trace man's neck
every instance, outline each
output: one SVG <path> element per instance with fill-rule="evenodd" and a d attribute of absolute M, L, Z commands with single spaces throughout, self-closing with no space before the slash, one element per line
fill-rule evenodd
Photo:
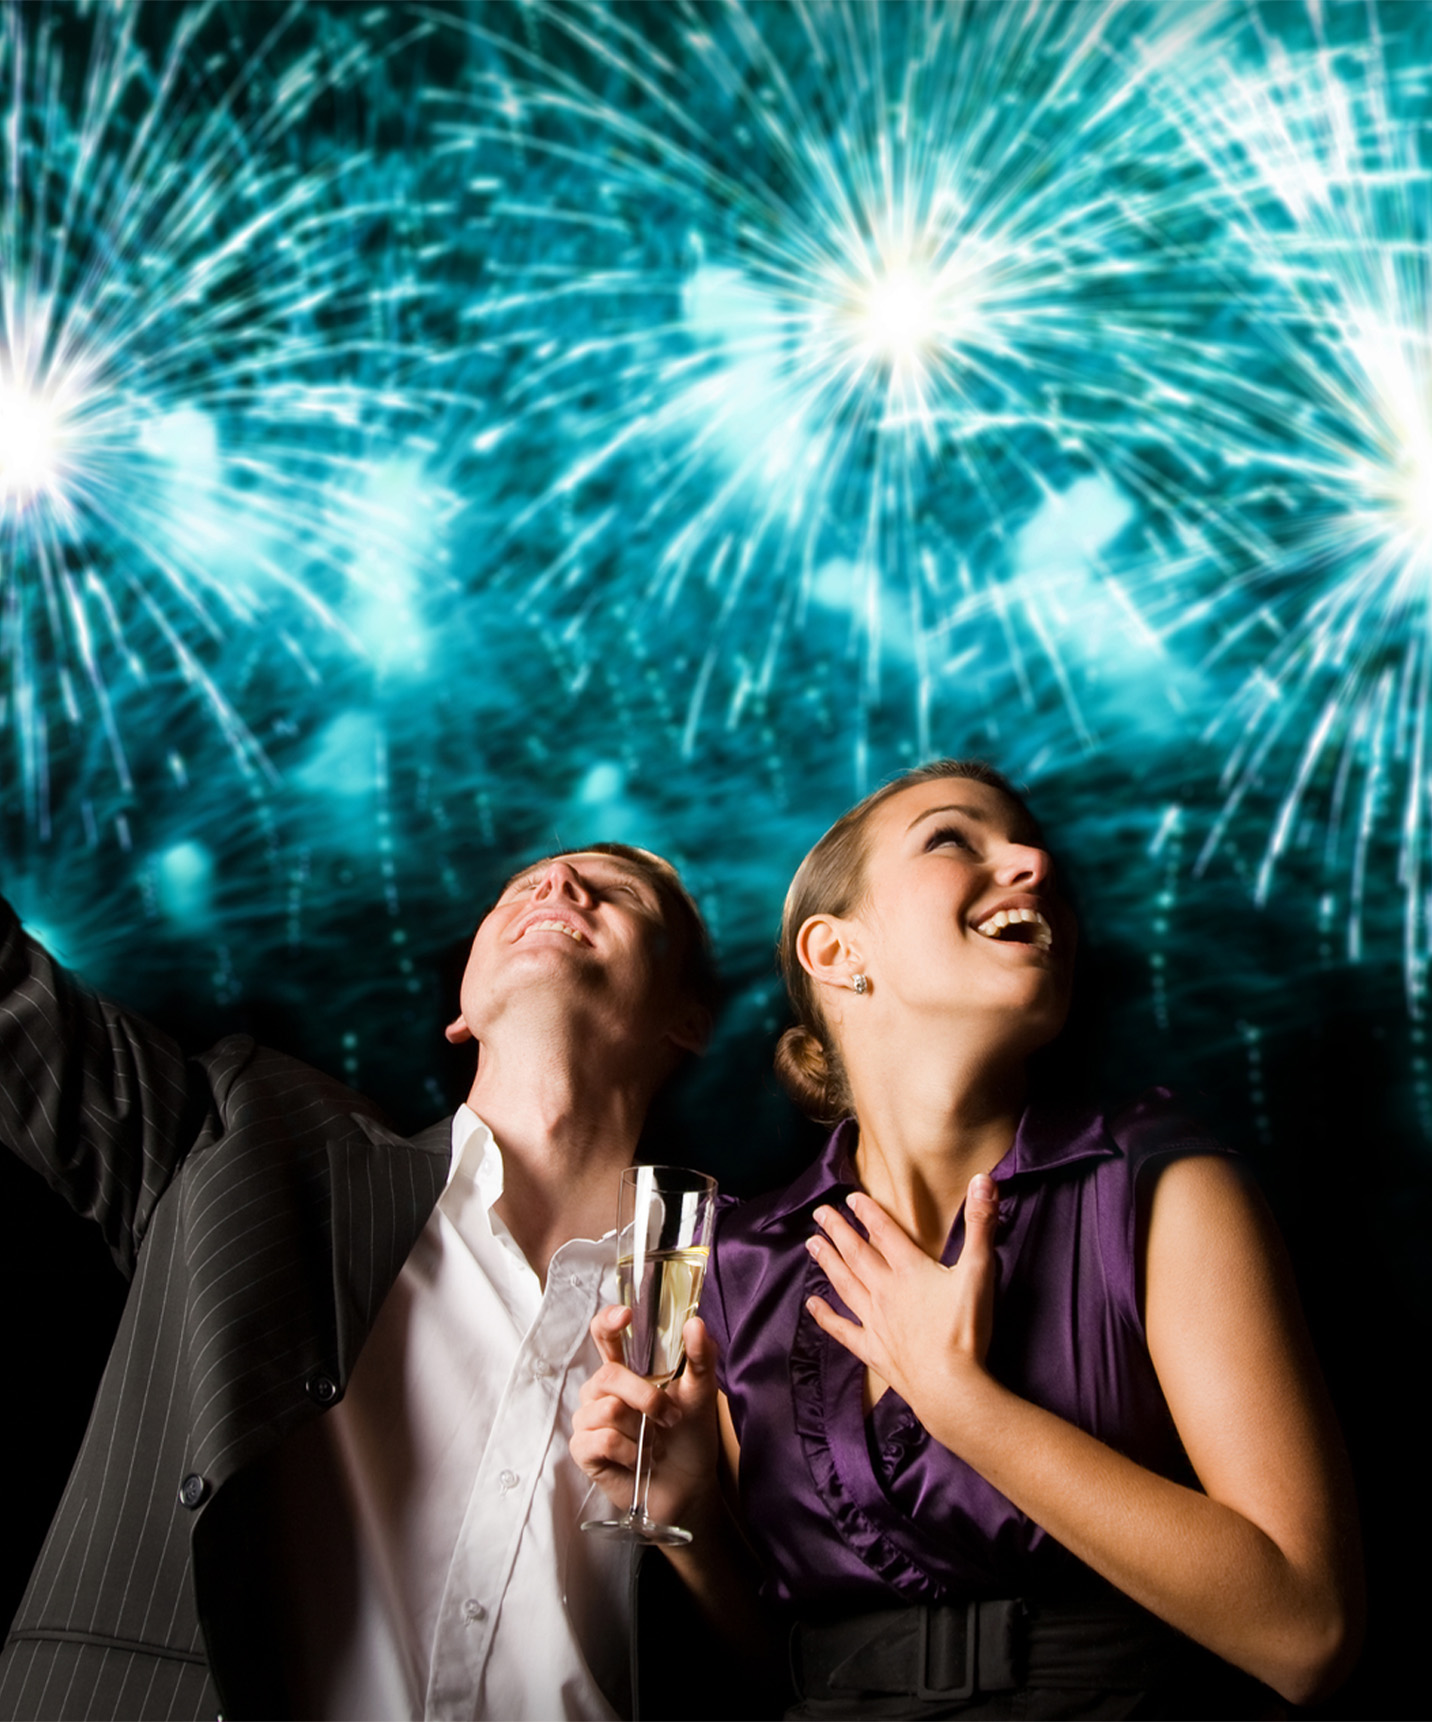
<path fill-rule="evenodd" d="M 626 1080 L 600 1069 L 601 1057 L 566 1058 L 550 1046 L 521 1055 L 484 1048 L 467 1103 L 489 1127 L 503 1155 L 504 1189 L 495 1209 L 544 1285 L 551 1255 L 572 1237 L 601 1237 L 615 1222 L 620 1172 L 632 1162 L 650 1098 L 648 1081 Z"/>

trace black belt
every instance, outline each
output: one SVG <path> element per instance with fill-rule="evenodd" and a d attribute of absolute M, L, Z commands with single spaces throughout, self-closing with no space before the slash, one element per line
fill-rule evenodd
<path fill-rule="evenodd" d="M 998 1600 L 873 1611 L 830 1622 L 799 1622 L 790 1635 L 792 1673 L 798 1692 L 807 1699 L 883 1694 L 908 1694 L 922 1700 L 954 1700 L 1029 1686 L 1138 1691 L 1163 1683 L 1186 1654 L 1203 1655 L 1187 1639 L 1135 1606 L 1089 1607 L 1030 1604 L 1018 1599 Z"/>

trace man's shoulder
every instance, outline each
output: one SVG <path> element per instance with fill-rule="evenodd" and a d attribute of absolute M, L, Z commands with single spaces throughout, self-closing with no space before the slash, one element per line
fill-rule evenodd
<path fill-rule="evenodd" d="M 231 1131 L 283 1119 L 291 1130 L 303 1130 L 342 1120 L 353 1123 L 367 1138 L 400 1144 L 404 1141 L 377 1104 L 324 1072 L 291 1055 L 260 1044 L 249 1035 L 235 1034 L 223 1038 L 195 1061 L 203 1068 L 224 1125 Z"/>

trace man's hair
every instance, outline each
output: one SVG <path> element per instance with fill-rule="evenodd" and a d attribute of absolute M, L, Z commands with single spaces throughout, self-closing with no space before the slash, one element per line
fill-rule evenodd
<path fill-rule="evenodd" d="M 721 1000 L 721 987 L 710 936 L 702 915 L 673 865 L 653 851 L 618 842 L 595 842 L 552 851 L 510 876 L 515 879 L 550 860 L 578 854 L 603 854 L 624 860 L 650 880 L 656 890 L 666 924 L 677 937 L 679 963 L 677 978 L 681 990 L 715 1016 Z"/>

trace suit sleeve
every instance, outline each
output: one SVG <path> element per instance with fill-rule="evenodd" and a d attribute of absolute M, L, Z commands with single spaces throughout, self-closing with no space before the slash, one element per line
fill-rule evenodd
<path fill-rule="evenodd" d="M 154 1207 L 204 1123 L 211 1101 L 202 1070 L 186 1062 L 177 1045 L 165 1034 L 92 993 L 22 931 L 12 907 L 0 897 L 0 1142 L 36 1171 L 80 1213 L 96 1220 L 122 1273 L 132 1275 L 138 1245 Z"/>

